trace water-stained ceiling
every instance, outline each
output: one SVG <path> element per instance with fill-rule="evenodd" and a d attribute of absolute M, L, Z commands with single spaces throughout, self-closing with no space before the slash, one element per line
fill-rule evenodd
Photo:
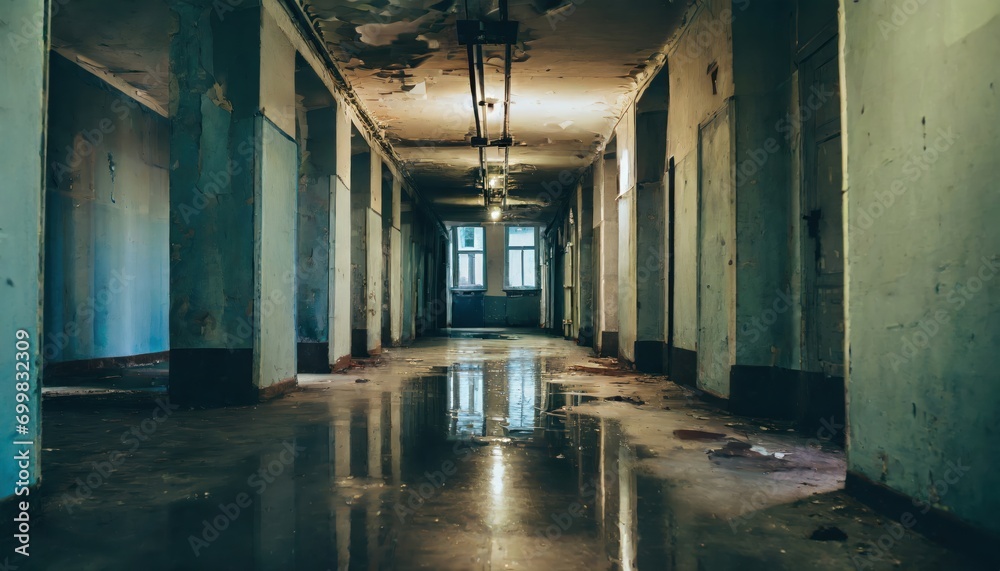
<path fill-rule="evenodd" d="M 519 40 L 513 50 L 511 130 L 515 142 L 510 154 L 511 187 L 507 220 L 546 222 L 555 214 L 553 205 L 573 190 L 564 183 L 591 163 L 639 87 L 662 59 L 662 52 L 680 26 L 691 0 L 509 0 L 510 18 L 520 22 Z M 475 130 L 466 49 L 458 44 L 456 21 L 467 17 L 497 19 L 499 0 L 328 0 L 281 0 L 303 4 L 366 111 L 383 129 L 421 194 L 446 222 L 479 221 L 489 219 L 477 181 L 479 154 L 468 142 Z M 168 52 L 171 15 L 168 1 L 74 0 L 54 4 L 53 45 L 60 52 L 110 79 L 124 80 L 133 95 L 164 112 L 168 106 Z M 488 93 L 503 100 L 503 48 L 486 46 Z M 491 160 L 500 160 L 502 150 L 491 149 Z M 503 115 L 498 112 L 491 117 L 495 124 Z"/>
<path fill-rule="evenodd" d="M 662 51 L 684 16 L 689 0 L 509 0 L 510 18 L 520 22 L 519 40 L 513 51 L 511 129 L 515 142 L 510 154 L 511 184 L 508 219 L 546 221 L 553 213 L 550 203 L 564 170 L 576 174 L 591 163 L 639 86 L 662 59 Z M 466 48 L 457 42 L 456 21 L 470 16 L 497 19 L 499 0 L 304 0 L 330 50 L 368 110 L 381 125 L 424 197 L 431 199 L 441 217 L 448 221 L 479 221 L 487 218 L 480 189 L 476 188 L 480 155 L 467 141 L 475 132 Z M 498 46 L 487 46 L 487 91 L 503 100 L 503 49 Z M 492 160 L 500 160 L 501 151 L 492 148 Z M 498 104 L 496 118 L 503 118 Z"/>

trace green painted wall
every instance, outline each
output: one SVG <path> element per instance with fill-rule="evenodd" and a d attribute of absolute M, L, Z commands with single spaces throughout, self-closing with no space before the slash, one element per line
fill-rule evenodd
<path fill-rule="evenodd" d="M 297 144 L 266 118 L 258 117 L 259 138 L 262 142 L 257 159 L 259 182 L 255 187 L 255 265 L 258 269 L 254 277 L 256 291 L 254 309 L 259 320 L 255 333 L 255 379 L 258 387 L 263 388 L 282 381 L 296 378 L 295 301 L 295 261 L 298 154 Z"/>
<path fill-rule="evenodd" d="M 0 403 L 10 416 L 1 429 L 0 451 L 6 460 L 0 466 L 0 481 L 5 482 L 0 498 L 12 497 L 20 489 L 36 484 L 40 474 L 40 369 L 41 365 L 42 257 L 48 31 L 49 2 L 41 0 L 5 1 L 3 16 L 0 20 L 0 122 L 3 128 L 0 157 L 0 192 L 5 207 L 0 208 L 0 286 L 3 302 L 0 306 L 1 342 L 0 363 L 8 379 L 0 387 Z M 28 434 L 17 434 L 14 415 L 19 392 L 27 396 Z M 13 458 L 26 448 L 32 464 L 22 474 Z M 17 373 L 27 373 L 26 380 L 16 379 Z M 31 441 L 31 445 L 16 445 L 15 441 Z M 16 382 L 27 382 L 28 386 L 19 388 Z M 21 501 L 33 499 L 20 494 Z"/>
<path fill-rule="evenodd" d="M 848 327 L 849 469 L 917 499 L 931 503 L 983 528 L 1000 532 L 1000 479 L 992 455 L 1000 425 L 1000 326 L 1000 198 L 997 185 L 997 158 L 1000 148 L 1000 4 L 991 0 L 939 3 L 912 1 L 843 2 L 843 76 L 845 92 L 847 273 L 848 277 Z"/>

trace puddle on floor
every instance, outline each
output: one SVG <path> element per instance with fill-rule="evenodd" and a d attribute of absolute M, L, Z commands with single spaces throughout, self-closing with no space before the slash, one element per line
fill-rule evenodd
<path fill-rule="evenodd" d="M 674 480 L 655 475 L 658 453 L 629 442 L 620 420 L 595 414 L 594 404 L 636 410 L 633 404 L 596 399 L 576 385 L 551 382 L 567 364 L 528 348 L 507 351 L 504 359 L 468 359 L 401 382 L 383 381 L 376 370 L 371 382 L 320 382 L 281 400 L 252 407 L 200 410 L 173 410 L 162 395 L 136 393 L 48 398 L 45 403 L 45 455 L 41 513 L 32 526 L 32 561 L 19 569 L 191 569 L 278 570 L 428 569 L 651 570 L 798 569 L 812 562 L 834 570 L 849 559 L 829 546 L 818 556 L 806 533 L 736 532 L 730 521 L 712 514 L 713 502 L 738 501 L 721 492 L 697 491 L 684 477 Z M 688 430 L 676 438 L 719 447 L 715 434 Z M 724 473 L 732 468 L 695 455 L 698 469 Z"/>

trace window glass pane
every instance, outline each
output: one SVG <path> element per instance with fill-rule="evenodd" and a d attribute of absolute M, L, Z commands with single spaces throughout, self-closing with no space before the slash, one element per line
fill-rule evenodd
<path fill-rule="evenodd" d="M 484 236 L 484 229 L 480 227 L 460 227 L 458 230 L 458 251 L 483 250 Z"/>
<path fill-rule="evenodd" d="M 535 229 L 532 227 L 508 227 L 508 247 L 533 247 L 535 244 Z"/>
<path fill-rule="evenodd" d="M 469 286 L 472 278 L 470 268 L 470 258 L 466 255 L 459 255 L 459 280 L 457 285 L 461 287 L 464 286 Z"/>
<path fill-rule="evenodd" d="M 481 287 L 485 284 L 484 275 L 484 254 L 474 254 L 469 257 L 473 260 L 473 262 L 475 273 L 475 280 L 472 285 Z"/>
<path fill-rule="evenodd" d="M 524 250 L 523 262 L 524 272 L 524 287 L 536 287 L 536 253 L 534 249 Z"/>
<path fill-rule="evenodd" d="M 522 250 L 508 250 L 508 287 L 523 287 L 522 260 Z"/>

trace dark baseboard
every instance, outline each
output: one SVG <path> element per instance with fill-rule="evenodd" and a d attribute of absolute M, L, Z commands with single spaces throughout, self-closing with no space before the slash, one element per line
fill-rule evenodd
<path fill-rule="evenodd" d="M 352 340 L 351 347 L 352 357 L 357 358 L 368 358 L 367 344 L 368 330 L 366 329 L 352 329 Z"/>
<path fill-rule="evenodd" d="M 778 420 L 794 420 L 799 386 L 798 372 L 775 367 L 736 365 L 730 368 L 730 412 L 741 416 L 762 417 Z"/>
<path fill-rule="evenodd" d="M 331 368 L 329 362 L 329 342 L 299 342 L 297 345 L 297 372 L 308 374 L 327 374 L 331 372 Z"/>
<path fill-rule="evenodd" d="M 995 568 L 1000 564 L 1000 554 L 995 547 L 1000 541 L 1000 535 L 984 530 L 969 523 L 948 512 L 933 507 L 919 500 L 914 499 L 856 472 L 848 470 L 846 478 L 845 491 L 885 515 L 893 522 L 923 535 L 948 547 L 976 558 Z M 888 529 L 883 532 L 895 541 Z M 865 555 L 860 555 L 860 562 L 866 561 Z M 878 536 L 870 540 L 877 545 Z"/>
<path fill-rule="evenodd" d="M 253 383 L 253 349 L 201 348 L 203 349 L 172 349 L 170 353 L 170 364 L 168 394 L 173 403 L 188 406 L 228 406 L 256 404 L 259 400 L 259 392 Z"/>
<path fill-rule="evenodd" d="M 845 422 L 845 390 L 843 377 L 827 377 L 823 374 L 775 367 L 738 365 L 732 367 L 730 377 L 730 412 L 739 415 L 795 422 L 797 428 L 803 433 L 812 433 L 824 428 L 829 432 L 831 426 L 843 426 Z M 839 443 L 844 443 L 844 432 L 837 429 L 831 439 Z"/>
<path fill-rule="evenodd" d="M 662 341 L 654 340 L 652 341 L 636 341 L 634 345 L 635 362 L 635 366 L 638 371 L 649 374 L 662 374 L 665 369 L 663 368 L 665 360 L 666 344 Z"/>
<path fill-rule="evenodd" d="M 297 390 L 297 382 L 296 378 L 290 378 L 258 390 L 259 401 L 266 401 L 281 397 L 296 390 Z"/>
<path fill-rule="evenodd" d="M 669 359 L 669 368 L 670 380 L 678 384 L 690 387 L 696 387 L 697 383 L 697 352 L 690 350 L 677 347 L 668 347 Z"/>
<path fill-rule="evenodd" d="M 611 357 L 618 358 L 619 354 L 619 341 L 618 332 L 603 331 L 602 334 L 601 350 L 600 355 L 602 357 Z"/>
<path fill-rule="evenodd" d="M 47 376 L 71 376 L 96 370 L 133 367 L 159 363 L 169 360 L 170 355 L 169 351 L 117 357 L 109 357 L 92 359 L 61 362 L 46 363 L 43 372 L 43 378 Z"/>

